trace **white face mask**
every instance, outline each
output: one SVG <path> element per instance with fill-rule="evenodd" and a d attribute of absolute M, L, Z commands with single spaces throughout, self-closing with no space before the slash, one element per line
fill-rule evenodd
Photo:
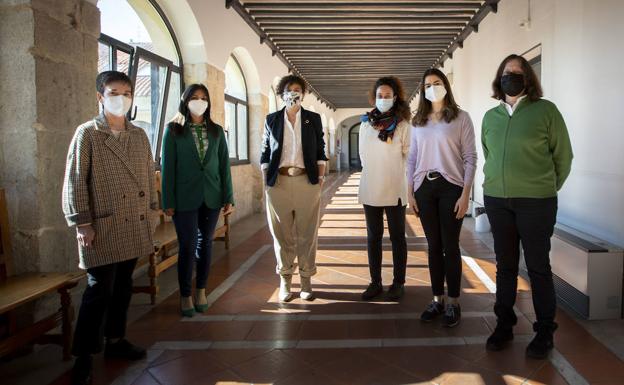
<path fill-rule="evenodd" d="M 425 89 L 425 98 L 431 101 L 432 102 L 436 102 L 440 101 L 445 97 L 447 93 L 446 88 L 442 85 L 433 85 L 428 88 Z"/>
<path fill-rule="evenodd" d="M 114 96 L 108 96 L 103 98 L 103 104 L 104 110 L 113 115 L 120 117 L 124 116 L 128 112 L 132 105 L 132 99 L 122 95 L 118 95 Z"/>
<path fill-rule="evenodd" d="M 204 100 L 198 99 L 194 100 L 190 100 L 188 104 L 188 107 L 192 114 L 196 116 L 202 116 L 205 112 L 208 106 L 208 102 Z"/>
<path fill-rule="evenodd" d="M 282 98 L 287 108 L 291 108 L 295 106 L 300 105 L 302 101 L 302 97 L 301 93 L 297 92 L 292 92 L 288 91 L 283 94 Z"/>
<path fill-rule="evenodd" d="M 383 99 L 377 98 L 376 101 L 376 108 L 382 113 L 384 113 L 388 111 L 393 107 L 394 103 L 394 99 Z"/>

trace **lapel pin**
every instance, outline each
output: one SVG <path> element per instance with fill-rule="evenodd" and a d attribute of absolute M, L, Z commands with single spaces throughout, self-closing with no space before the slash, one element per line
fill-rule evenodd
<path fill-rule="evenodd" d="M 309 120 L 306 120 L 305 123 L 308 124 L 309 124 Z"/>

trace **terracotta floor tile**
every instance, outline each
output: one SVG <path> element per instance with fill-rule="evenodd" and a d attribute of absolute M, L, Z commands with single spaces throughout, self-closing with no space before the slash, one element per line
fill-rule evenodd
<path fill-rule="evenodd" d="M 550 362 L 546 362 L 543 366 L 530 376 L 526 384 L 529 385 L 569 385 L 565 380 L 553 366 Z"/>
<path fill-rule="evenodd" d="M 290 356 L 286 353 L 280 350 L 273 350 L 234 367 L 231 369 L 243 379 L 241 380 L 256 383 L 274 383 L 283 380 L 300 372 L 311 371 L 311 368 L 306 364 Z"/>
<path fill-rule="evenodd" d="M 302 322 L 298 321 L 260 321 L 255 322 L 246 338 L 248 340 L 289 340 L 296 339 L 301 328 Z"/>
<path fill-rule="evenodd" d="M 164 363 L 160 365 L 151 367 L 148 370 L 155 379 L 162 384 L 174 384 L 178 385 L 190 383 L 192 381 L 199 380 L 226 369 L 222 364 L 210 359 L 210 356 L 204 351 L 189 351 L 181 357 Z"/>
<path fill-rule="evenodd" d="M 526 343 L 517 343 L 510 344 L 507 348 L 502 351 L 496 352 L 486 351 L 485 355 L 474 363 L 477 366 L 500 373 L 513 375 L 518 377 L 525 378 L 539 368 L 543 363 L 543 361 L 531 359 L 526 357 Z"/>
<path fill-rule="evenodd" d="M 198 339 L 205 340 L 221 341 L 224 340 L 243 340 L 246 338 L 254 324 L 252 321 L 238 321 L 234 322 L 228 321 L 213 321 L 206 324 L 205 328 L 203 328 L 199 334 Z"/>
<path fill-rule="evenodd" d="M 348 323 L 344 321 L 314 321 L 312 322 L 304 322 L 301 326 L 298 337 L 298 339 L 304 340 L 317 339 L 346 339 L 349 335 Z"/>

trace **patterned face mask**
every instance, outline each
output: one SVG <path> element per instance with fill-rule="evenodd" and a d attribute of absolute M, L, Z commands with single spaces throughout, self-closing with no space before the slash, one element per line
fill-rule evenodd
<path fill-rule="evenodd" d="M 288 91 L 283 94 L 282 98 L 287 108 L 291 108 L 297 105 L 301 105 L 302 97 L 301 93 L 297 92 L 292 92 Z"/>

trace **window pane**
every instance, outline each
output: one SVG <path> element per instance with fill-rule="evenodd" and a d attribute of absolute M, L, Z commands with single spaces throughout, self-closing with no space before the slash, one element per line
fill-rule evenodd
<path fill-rule="evenodd" d="M 110 56 L 111 50 L 109 46 L 100 42 L 98 45 L 98 56 L 99 54 L 98 63 L 98 73 L 105 71 L 111 70 L 111 61 L 110 63 L 111 55 Z"/>
<path fill-rule="evenodd" d="M 134 104 L 137 108 L 136 119 L 132 122 L 145 130 L 149 139 L 153 152 L 156 152 L 159 129 L 160 114 L 163 101 L 164 90 L 167 68 L 140 58 L 139 62 L 134 95 Z M 134 106 L 131 112 L 134 114 Z"/>
<path fill-rule="evenodd" d="M 234 59 L 231 56 L 226 65 L 225 72 L 226 77 L 225 82 L 225 94 L 229 95 L 241 100 L 247 101 L 247 95 L 246 86 L 243 74 L 240 68 Z"/>
<path fill-rule="evenodd" d="M 173 39 L 165 23 L 154 7 L 150 5 L 150 1 L 108 0 L 98 0 L 97 5 L 100 10 L 101 32 L 116 39 L 134 46 L 141 46 L 145 44 L 154 42 L 153 47 L 149 50 L 172 61 L 175 65 L 179 65 L 179 59 Z"/>
<path fill-rule="evenodd" d="M 127 74 L 129 74 L 130 59 L 130 55 L 127 53 L 121 50 L 117 50 L 117 71 L 123 72 Z"/>
<path fill-rule="evenodd" d="M 181 89 L 180 80 L 180 74 L 175 72 L 171 72 L 170 84 L 165 118 L 165 124 L 173 119 L 173 118 L 178 111 L 180 100 L 180 87 Z"/>
<path fill-rule="evenodd" d="M 226 100 L 225 105 L 225 126 L 224 128 L 226 132 L 228 145 L 229 153 L 230 158 L 237 158 L 236 151 L 237 146 L 236 145 L 236 105 Z"/>
<path fill-rule="evenodd" d="M 238 154 L 239 160 L 248 160 L 248 142 L 247 138 L 248 134 L 247 126 L 247 106 L 241 104 L 237 104 L 237 110 L 238 126 L 237 124 L 238 132 L 237 144 L 238 146 Z"/>

